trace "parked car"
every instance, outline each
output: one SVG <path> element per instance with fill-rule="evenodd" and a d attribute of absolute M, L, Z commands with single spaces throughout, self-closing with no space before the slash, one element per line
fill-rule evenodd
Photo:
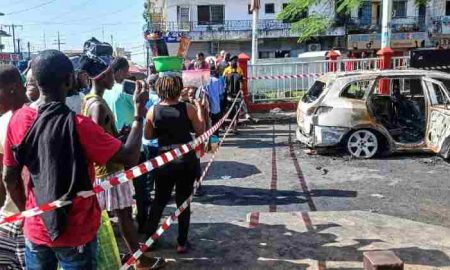
<path fill-rule="evenodd" d="M 329 73 L 317 79 L 298 104 L 297 117 L 298 126 L 297 131 L 297 139 L 311 148 L 318 148 L 342 146 L 353 156 L 357 158 L 371 158 L 382 152 L 392 153 L 393 152 L 418 150 L 429 151 L 441 154 L 445 159 L 450 157 L 450 74 L 432 71 L 408 69 L 402 70 L 367 71 L 340 73 Z"/>

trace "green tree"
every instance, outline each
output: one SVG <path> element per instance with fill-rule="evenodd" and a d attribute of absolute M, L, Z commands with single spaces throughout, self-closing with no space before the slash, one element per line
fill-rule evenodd
<path fill-rule="evenodd" d="M 288 4 L 277 16 L 278 19 L 283 21 L 292 23 L 291 31 L 299 35 L 299 42 L 303 42 L 312 38 L 313 37 L 326 32 L 326 30 L 333 26 L 335 18 L 327 16 L 323 14 L 314 14 L 307 16 L 308 8 L 315 5 L 322 5 L 331 8 L 336 8 L 336 15 L 343 15 L 348 14 L 353 10 L 357 9 L 365 0 L 289 0 Z M 415 0 L 417 6 L 424 5 L 430 0 Z"/>

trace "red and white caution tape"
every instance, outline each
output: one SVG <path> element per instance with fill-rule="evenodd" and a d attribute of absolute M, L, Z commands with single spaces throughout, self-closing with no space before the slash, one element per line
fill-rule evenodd
<path fill-rule="evenodd" d="M 239 108 L 236 113 L 224 135 L 221 139 L 219 143 L 217 148 L 212 155 L 210 160 L 204 170 L 199 180 L 195 181 L 194 186 L 194 190 L 190 197 L 170 216 L 169 216 L 159 228 L 145 243 L 141 245 L 140 249 L 136 251 L 124 265 L 119 270 L 126 270 L 130 268 L 145 252 L 161 235 L 169 229 L 169 228 L 187 208 L 188 208 L 192 201 L 194 196 L 195 195 L 203 180 L 206 176 L 211 166 L 215 159 L 216 154 L 220 148 L 232 127 L 234 122 L 237 121 L 238 117 L 243 105 L 244 101 L 242 101 L 239 106 Z"/>
<path fill-rule="evenodd" d="M 179 148 L 169 151 L 157 157 L 136 166 L 126 171 L 123 171 L 110 177 L 99 185 L 95 186 L 92 191 L 85 191 L 77 193 L 77 197 L 70 201 L 57 200 L 10 216 L 0 218 L 0 225 L 19 221 L 25 218 L 28 218 L 40 215 L 71 204 L 76 201 L 90 197 L 119 185 L 126 183 L 134 179 L 166 164 L 174 160 L 182 157 L 191 151 L 195 150 L 198 146 L 202 144 L 218 130 L 228 117 L 236 103 L 241 93 L 239 93 L 228 112 L 223 117 L 220 121 L 203 134 L 192 141 L 179 147 Z"/>
<path fill-rule="evenodd" d="M 287 75 L 267 75 L 261 76 L 249 77 L 249 80 L 267 80 L 286 79 L 307 78 L 315 78 L 320 76 L 324 74 L 322 73 L 308 73 L 306 74 Z"/>

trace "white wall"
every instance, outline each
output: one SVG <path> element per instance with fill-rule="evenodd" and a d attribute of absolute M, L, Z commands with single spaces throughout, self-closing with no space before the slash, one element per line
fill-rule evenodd
<path fill-rule="evenodd" d="M 431 0 L 429 4 L 429 5 L 431 12 L 430 16 L 433 17 L 441 16 L 445 16 L 446 2 L 448 1 L 444 0 Z"/>
<path fill-rule="evenodd" d="M 409 17 L 418 16 L 418 7 L 416 5 L 414 0 L 409 0 L 407 4 L 407 16 Z"/>
<path fill-rule="evenodd" d="M 327 2 L 329 1 L 323 1 L 322 3 L 309 7 L 309 10 L 308 14 L 311 15 L 315 14 L 332 18 L 334 18 L 335 14 L 335 13 L 334 1 Z"/>
<path fill-rule="evenodd" d="M 248 13 L 248 4 L 251 2 L 248 0 L 167 0 L 166 7 L 167 11 L 166 15 L 167 21 L 177 21 L 177 6 L 189 6 L 191 9 L 191 21 L 197 21 L 197 5 L 225 5 L 225 20 L 252 20 L 252 15 Z M 277 14 L 282 10 L 283 3 L 287 3 L 289 0 L 261 0 L 260 19 L 275 19 Z M 275 3 L 275 14 L 265 14 L 265 5 L 270 3 Z"/>

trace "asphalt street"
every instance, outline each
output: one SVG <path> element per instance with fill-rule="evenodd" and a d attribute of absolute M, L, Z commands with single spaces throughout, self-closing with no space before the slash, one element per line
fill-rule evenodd
<path fill-rule="evenodd" d="M 366 234 L 377 238 L 377 230 L 383 231 L 377 221 L 378 214 L 386 220 L 390 217 L 399 219 L 385 221 L 395 224 L 406 224 L 400 231 L 416 226 L 427 226 L 427 235 L 421 235 L 428 238 L 440 234 L 443 229 L 450 229 L 450 183 L 448 175 L 450 165 L 438 157 L 419 153 L 398 155 L 367 160 L 354 160 L 344 153 L 338 152 L 324 156 L 307 154 L 304 147 L 295 140 L 294 123 L 254 125 L 243 127 L 239 134 L 226 139 L 204 181 L 200 196 L 195 197 L 192 207 L 190 242 L 192 246 L 190 253 L 181 256 L 175 253 L 177 229 L 175 224 L 165 233 L 155 249 L 155 255 L 167 257 L 173 261 L 169 269 L 313 269 L 304 259 L 317 259 L 317 269 L 325 269 L 326 260 L 354 262 L 362 261 L 360 248 L 371 243 L 369 239 L 358 239 L 358 249 L 353 245 L 343 247 L 344 250 L 322 249 L 339 240 L 338 234 L 328 237 L 319 233 L 330 225 L 314 226 L 314 213 L 333 211 L 343 211 L 344 220 L 346 211 L 358 211 L 356 217 L 374 221 L 374 230 Z M 440 252 L 424 252 L 411 242 L 405 242 L 409 249 L 399 251 L 407 263 L 431 267 L 418 269 L 447 269 L 450 265 L 448 254 Z M 306 232 L 302 233 L 297 229 L 288 230 L 292 215 L 301 220 Z M 170 215 L 175 209 L 175 204 L 167 207 L 165 214 Z M 357 266 L 342 266 L 338 269 L 361 269 Z M 436 245 L 450 249 L 450 243 L 445 242 Z M 301 249 L 311 243 L 316 243 L 309 249 Z M 395 236 L 385 236 L 395 242 Z M 202 160 L 205 166 L 209 156 Z M 334 255 L 345 254 L 331 260 Z"/>

